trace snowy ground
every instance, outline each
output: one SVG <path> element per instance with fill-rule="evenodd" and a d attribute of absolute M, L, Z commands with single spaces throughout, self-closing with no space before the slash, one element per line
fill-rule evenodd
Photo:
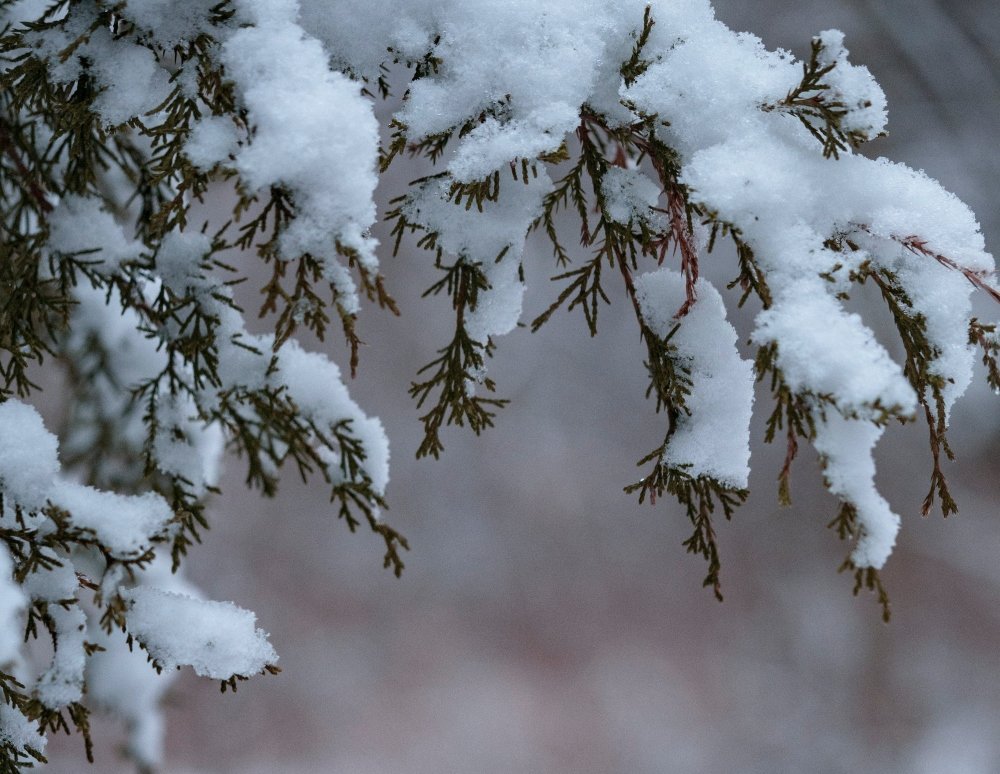
<path fill-rule="evenodd" d="M 220 696 L 215 684 L 182 678 L 170 709 L 169 773 L 234 774 L 590 772 L 874 772 L 975 774 L 1000 771 L 1000 584 L 997 462 L 1000 445 L 1000 404 L 981 387 L 955 409 L 953 444 L 961 461 L 948 469 L 962 513 L 949 521 L 918 516 L 930 468 L 923 427 L 894 429 L 878 448 L 882 490 L 904 518 L 899 544 L 883 575 L 894 603 L 894 621 L 885 627 L 871 598 L 852 599 L 849 580 L 835 572 L 846 550 L 825 527 L 836 507 L 821 491 L 811 452 L 802 453 L 793 486 L 794 507 L 778 510 L 775 479 L 783 450 L 754 446 L 751 501 L 719 529 L 725 604 L 700 587 L 703 565 L 682 552 L 686 519 L 672 502 L 640 507 L 619 490 L 636 476 L 634 461 L 659 442 L 660 428 L 643 393 L 642 353 L 624 302 L 609 309 L 597 340 L 589 340 L 580 319 L 560 316 L 539 335 L 520 330 L 502 340 L 491 372 L 512 404 L 482 439 L 449 432 L 442 461 L 413 461 L 420 428 L 404 387 L 448 333 L 433 303 L 418 297 L 430 278 L 424 255 L 413 251 L 384 262 L 404 317 L 365 313 L 362 337 L 371 342 L 351 394 L 369 411 L 382 416 L 393 444 L 392 519 L 414 546 L 401 581 L 380 569 L 376 543 L 333 522 L 322 488 L 289 484 L 273 503 L 243 492 L 238 467 L 231 466 L 206 545 L 194 552 L 189 572 L 211 595 L 254 609 L 281 657 L 282 675 L 252 680 L 234 696 Z M 811 34 L 833 26 L 845 31 L 853 62 L 868 64 L 889 97 L 891 135 L 870 150 L 926 170 L 978 212 L 992 252 L 1000 252 L 1000 123 L 1000 6 L 992 0 L 759 0 L 753 4 L 718 0 L 719 18 L 803 56 Z M 548 253 L 538 246 L 526 318 L 547 304 Z M 53 772 L 80 772 L 79 740 L 55 741 Z M 96 772 L 116 771 L 112 727 L 101 724 Z M 710 278 L 729 278 L 733 270 L 720 258 L 704 269 Z M 748 319 L 735 319 L 744 338 Z"/>

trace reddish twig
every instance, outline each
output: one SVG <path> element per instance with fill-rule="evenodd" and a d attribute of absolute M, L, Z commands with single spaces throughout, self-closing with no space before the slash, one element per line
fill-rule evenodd
<path fill-rule="evenodd" d="M 667 209 L 659 208 L 654 209 L 667 215 L 670 222 L 670 229 L 668 237 L 663 239 L 658 260 L 662 266 L 668 243 L 672 241 L 675 252 L 681 252 L 681 270 L 685 278 L 686 300 L 674 316 L 675 320 L 683 317 L 697 300 L 696 285 L 699 275 L 698 254 L 687 221 L 685 198 L 675 180 L 668 179 L 665 188 L 668 201 Z M 661 181 L 665 179 L 661 174 Z"/>
<path fill-rule="evenodd" d="M 989 273 L 985 271 L 979 271 L 962 266 L 952 259 L 928 248 L 927 241 L 915 235 L 911 235 L 903 238 L 893 236 L 893 240 L 901 244 L 913 253 L 928 257 L 932 257 L 945 267 L 962 273 L 973 286 L 985 292 L 993 298 L 996 302 L 1000 303 L 1000 290 L 987 283 Z"/>
<path fill-rule="evenodd" d="M 681 254 L 681 270 L 685 277 L 686 300 L 674 315 L 675 320 L 686 315 L 697 299 L 696 286 L 699 275 L 698 254 L 691 231 L 688 226 L 686 197 L 674 171 L 666 167 L 657 153 L 656 143 L 642 134 L 643 123 L 629 127 L 628 141 L 648 157 L 656 172 L 667 200 L 667 208 L 652 208 L 667 215 L 670 223 L 669 233 L 653 244 L 659 253 L 658 262 L 662 265 L 668 246 L 672 242 L 676 251 Z M 586 126 L 591 123 L 609 135 L 613 134 L 596 114 L 582 112 L 580 126 L 577 131 L 581 141 L 590 142 Z M 613 164 L 623 166 L 624 147 L 620 141 Z"/>

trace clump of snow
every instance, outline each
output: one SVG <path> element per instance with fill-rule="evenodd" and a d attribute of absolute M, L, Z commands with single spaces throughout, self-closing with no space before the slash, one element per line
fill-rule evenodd
<path fill-rule="evenodd" d="M 237 152 L 235 165 L 244 183 L 254 190 L 284 184 L 293 194 L 297 217 L 281 236 L 281 250 L 290 259 L 307 252 L 327 262 L 330 281 L 337 279 L 335 242 L 356 253 L 365 268 L 376 268 L 375 240 L 366 234 L 376 217 L 372 195 L 377 183 L 375 168 L 379 144 L 378 125 L 369 102 L 361 96 L 361 87 L 342 73 L 330 70 L 322 45 L 296 24 L 297 5 L 293 3 L 242 3 L 257 26 L 242 28 L 225 41 L 221 58 L 228 74 L 236 83 L 254 133 L 249 143 Z M 343 288 L 347 306 L 353 310 L 357 305 L 350 288 Z"/>
<path fill-rule="evenodd" d="M 164 237 L 155 255 L 155 264 L 159 277 L 164 284 L 182 298 L 190 288 L 202 289 L 209 284 L 200 263 L 211 251 L 212 245 L 211 239 L 204 233 L 189 231 L 173 231 Z"/>
<path fill-rule="evenodd" d="M 168 49 L 174 46 L 193 39 L 206 30 L 206 21 L 210 16 L 211 9 L 218 4 L 216 0 L 184 0 L 183 4 L 170 0 L 127 0 L 123 14 L 154 35 L 157 40 Z"/>
<path fill-rule="evenodd" d="M 55 505 L 68 511 L 73 525 L 89 530 L 114 556 L 124 558 L 140 555 L 149 548 L 153 538 L 163 534 L 174 514 L 165 499 L 157 493 L 149 492 L 138 495 L 123 495 L 64 480 L 54 482 L 50 492 L 50 499 Z"/>
<path fill-rule="evenodd" d="M 602 181 L 602 193 L 604 200 L 604 212 L 615 222 L 626 225 L 634 221 L 643 221 L 652 219 L 650 209 L 656 205 L 661 194 L 660 186 L 640 170 L 611 167 L 607 171 Z"/>
<path fill-rule="evenodd" d="M 5 498 L 27 509 L 35 510 L 44 507 L 53 481 L 59 470 L 57 438 L 45 429 L 41 416 L 33 407 L 16 400 L 8 400 L 0 405 L 0 426 L 4 430 L 0 442 L 0 484 Z"/>
<path fill-rule="evenodd" d="M 47 740 L 38 730 L 37 723 L 30 721 L 19 710 L 4 702 L 0 702 L 0 743 L 7 744 L 20 751 L 26 757 L 25 749 L 30 748 L 40 753 L 44 752 Z"/>
<path fill-rule="evenodd" d="M 14 566 L 8 550 L 5 545 L 0 545 L 0 669 L 9 672 L 12 664 L 18 660 L 22 642 L 21 617 L 27 603 L 26 595 L 22 587 L 16 583 L 13 577 Z M 0 734 L 2 734 L 3 722 L 0 718 Z"/>
<path fill-rule="evenodd" d="M 808 392 L 822 396 L 830 396 L 842 411 L 869 414 L 874 406 L 905 415 L 914 415 L 917 398 L 898 363 L 893 360 L 857 314 L 849 313 L 817 283 L 806 282 L 796 289 L 791 289 L 770 309 L 759 313 L 753 340 L 759 344 L 777 343 L 778 347 L 778 364 L 789 387 L 797 393 Z"/>
<path fill-rule="evenodd" d="M 139 649 L 129 650 L 121 633 L 115 631 L 110 637 L 97 626 L 92 626 L 89 639 L 105 648 L 89 658 L 86 673 L 87 695 L 89 701 L 103 710 L 113 712 L 127 723 L 128 731 L 128 752 L 140 764 L 151 767 L 161 764 L 166 727 L 160 703 L 176 676 L 174 671 L 157 674 L 150 666 L 145 653 Z"/>
<path fill-rule="evenodd" d="M 822 420 L 816 423 L 816 436 L 814 444 L 824 463 L 824 476 L 830 491 L 855 507 L 860 531 L 858 542 L 850 556 L 856 567 L 881 569 L 892 550 L 901 521 L 876 489 L 874 481 L 875 467 L 872 451 L 885 429 L 866 421 L 846 418 L 835 412 L 827 412 Z"/>
<path fill-rule="evenodd" d="M 49 605 L 48 611 L 53 623 L 56 645 L 50 667 L 39 679 L 34 689 L 42 703 L 49 709 L 60 709 L 74 702 L 80 701 L 83 695 L 86 654 L 84 646 L 87 633 L 86 616 L 80 607 L 75 605 L 67 608 L 57 605 Z"/>
<path fill-rule="evenodd" d="M 79 584 L 73 564 L 68 557 L 61 557 L 62 564 L 47 568 L 40 568 L 27 577 L 23 585 L 23 589 L 32 599 L 53 602 L 65 601 L 75 598 Z"/>
<path fill-rule="evenodd" d="M 866 67 L 853 65 L 847 61 L 848 51 L 844 46 L 844 34 L 838 30 L 825 30 L 817 36 L 822 46 L 817 60 L 824 66 L 834 65 L 833 69 L 822 78 L 829 89 L 829 97 L 827 101 L 841 103 L 847 112 L 841 119 L 841 125 L 845 131 L 859 132 L 865 139 L 873 139 L 883 133 L 888 119 L 886 98 L 884 92 Z"/>
<path fill-rule="evenodd" d="M 168 73 L 158 62 L 155 54 L 146 47 L 122 41 L 112 41 L 111 34 L 107 29 L 97 29 L 78 55 L 86 57 L 90 63 L 90 71 L 103 89 L 94 101 L 93 106 L 107 126 L 117 126 L 134 117 L 140 117 L 158 107 L 170 96 L 171 90 Z"/>
<path fill-rule="evenodd" d="M 489 288 L 479 292 L 476 308 L 468 311 L 466 318 L 466 330 L 474 340 L 484 344 L 489 337 L 506 334 L 513 330 L 520 318 L 524 289 L 518 272 L 529 227 L 541 212 L 543 197 L 552 190 L 552 181 L 544 170 L 539 169 L 537 177 L 529 177 L 528 183 L 506 179 L 501 182 L 497 200 L 483 202 L 483 211 L 448 200 L 450 181 L 446 179 L 434 180 L 412 193 L 403 208 L 406 219 L 438 235 L 439 243 L 444 250 L 470 263 L 479 265 L 489 283 Z"/>
<path fill-rule="evenodd" d="M 190 491 L 194 496 L 201 497 L 218 482 L 225 439 L 222 431 L 217 424 L 206 424 L 199 421 L 197 407 L 191 397 L 186 395 L 165 395 L 158 403 L 158 426 L 153 443 L 154 455 L 160 470 L 187 483 Z"/>
<path fill-rule="evenodd" d="M 412 83 L 409 98 L 398 115 L 414 140 L 458 126 L 482 111 L 496 112 L 464 138 L 449 168 L 458 180 L 481 179 L 515 158 L 532 158 L 545 151 L 555 150 L 578 123 L 580 107 L 594 86 L 609 41 L 625 39 L 632 25 L 642 18 L 642 4 L 630 1 L 613 6 L 599 0 L 551 0 L 541 5 L 530 0 L 514 0 L 503 4 L 452 0 L 434 8 L 430 20 L 440 36 L 433 53 L 446 64 L 436 74 Z M 400 4 L 401 15 L 420 18 L 422 7 L 408 13 L 405 4 Z"/>
<path fill-rule="evenodd" d="M 101 271 L 111 272 L 119 268 L 122 262 L 138 258 L 143 249 L 142 243 L 128 238 L 113 216 L 102 208 L 99 199 L 71 195 L 63 198 L 49 217 L 49 235 L 48 246 L 51 251 L 68 255 L 82 253 L 81 260 L 96 262 Z"/>
<path fill-rule="evenodd" d="M 134 556 L 147 548 L 154 537 L 162 533 L 174 513 L 159 494 L 125 495 L 102 491 L 64 479 L 59 474 L 56 438 L 46 430 L 35 408 L 14 400 L 10 400 L 0 405 L 0 424 L 5 430 L 3 441 L 0 445 L 0 483 L 5 495 L 21 506 L 33 510 L 41 509 L 49 502 L 69 512 L 72 524 L 90 531 L 118 557 Z"/>
<path fill-rule="evenodd" d="M 197 121 L 192 125 L 189 136 L 184 146 L 185 153 L 193 165 L 204 171 L 208 171 L 217 164 L 225 164 L 238 152 L 240 145 L 240 135 L 233 121 L 227 117 L 215 116 L 207 116 Z"/>
<path fill-rule="evenodd" d="M 367 417 L 350 397 L 348 391 L 341 378 L 338 366 L 321 354 L 304 350 L 296 341 L 289 341 L 278 354 L 278 367 L 273 377 L 277 384 L 287 385 L 289 395 L 294 401 L 303 416 L 313 421 L 321 428 L 332 427 L 344 420 L 350 421 L 349 433 L 362 442 L 366 457 L 362 466 L 376 493 L 383 494 L 389 479 L 389 451 L 388 440 L 381 422 L 378 418 Z"/>
<path fill-rule="evenodd" d="M 277 655 L 267 639 L 267 634 L 256 627 L 256 615 L 229 602 L 204 601 L 182 594 L 147 586 L 137 586 L 121 593 L 127 604 L 126 620 L 127 630 L 164 669 L 173 669 L 185 665 L 192 666 L 196 674 L 215 679 L 226 680 L 235 675 L 248 676 L 261 672 L 265 666 L 276 664 Z"/>
<path fill-rule="evenodd" d="M 90 623 L 88 639 L 104 648 L 91 656 L 87 663 L 86 680 L 88 701 L 105 711 L 110 711 L 126 722 L 128 733 L 128 752 L 138 763 L 151 767 L 162 764 L 165 723 L 161 700 L 177 677 L 177 672 L 173 670 L 158 673 L 150 668 L 145 651 L 137 648 L 129 649 L 121 632 L 106 633 L 94 617 Z M 157 555 L 156 559 L 137 573 L 139 585 L 153 585 L 162 590 L 200 599 L 200 593 L 179 573 L 172 573 L 169 556 Z"/>
<path fill-rule="evenodd" d="M 750 424 L 755 382 L 752 361 L 741 359 L 737 347 L 737 332 L 727 320 L 725 307 L 719 292 L 704 278 L 696 283 L 697 301 L 679 321 L 673 316 L 686 300 L 685 278 L 681 273 L 667 268 L 657 270 L 635 278 L 636 293 L 645 323 L 663 340 L 676 328 L 668 342 L 676 349 L 675 360 L 690 374 L 691 392 L 685 399 L 686 412 L 679 417 L 676 429 L 667 446 L 664 464 L 682 469 L 694 477 L 710 477 L 732 488 L 741 489 L 748 485 L 750 448 Z"/>
<path fill-rule="evenodd" d="M 140 117 L 160 106 L 171 94 L 170 76 L 151 49 L 124 38 L 114 38 L 110 30 L 97 22 L 98 6 L 92 3 L 79 3 L 68 8 L 60 26 L 41 32 L 26 33 L 25 40 L 47 64 L 50 77 L 57 83 L 68 84 L 87 74 L 99 92 L 93 102 L 93 108 L 107 127 L 118 126 L 135 117 Z"/>

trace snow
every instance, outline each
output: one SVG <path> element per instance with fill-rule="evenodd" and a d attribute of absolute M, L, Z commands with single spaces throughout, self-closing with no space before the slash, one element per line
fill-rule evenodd
<path fill-rule="evenodd" d="M 0 546 L 0 669 L 10 672 L 10 666 L 18 660 L 22 642 L 21 615 L 27 604 L 25 591 L 13 578 L 14 565 L 6 546 Z M 0 734 L 3 730 L 3 722 L 0 718 Z"/>
<path fill-rule="evenodd" d="M 496 117 L 477 126 L 463 141 L 449 168 L 458 180 L 468 181 L 482 178 L 514 158 L 531 158 L 544 151 L 555 150 L 578 123 L 579 108 L 586 100 L 602 64 L 607 41 L 625 38 L 633 19 L 642 19 L 641 3 L 628 1 L 616 7 L 597 0 L 552 0 L 541 5 L 530 0 L 512 0 L 504 4 L 451 0 L 421 19 L 421 3 L 409 14 L 401 3 L 402 14 L 435 25 L 441 37 L 433 52 L 446 64 L 437 75 L 414 82 L 410 89 L 410 98 L 398 114 L 413 140 L 462 125 L 469 117 L 502 104 L 500 120 Z M 366 15 L 383 11 L 371 8 Z"/>
<path fill-rule="evenodd" d="M 822 66 L 835 65 L 833 70 L 823 77 L 823 81 L 829 88 L 831 98 L 827 101 L 842 103 L 847 112 L 841 122 L 845 130 L 859 132 L 867 139 L 873 139 L 884 132 L 888 119 L 886 95 L 866 67 L 853 65 L 847 62 L 849 52 L 844 46 L 844 34 L 838 30 L 827 30 L 816 35 L 823 47 L 820 52 L 818 59 Z"/>
<path fill-rule="evenodd" d="M 185 41 L 190 41 L 203 31 L 210 11 L 217 4 L 217 0 L 184 0 L 183 4 L 170 0 L 128 0 L 122 13 L 153 34 L 158 41 L 168 49 Z"/>
<path fill-rule="evenodd" d="M 344 420 L 350 420 L 349 432 L 361 442 L 367 456 L 362 465 L 376 493 L 383 494 L 388 483 L 389 473 L 389 449 L 387 436 L 379 419 L 367 417 L 350 397 L 347 389 L 344 385 L 337 365 L 321 354 L 304 350 L 296 341 L 289 341 L 278 355 L 278 367 L 273 378 L 277 384 L 287 385 L 288 393 L 299 409 L 302 416 L 313 421 L 321 428 L 332 427 Z"/>
<path fill-rule="evenodd" d="M 787 383 L 795 393 L 807 392 L 820 396 L 831 396 L 841 411 L 864 414 L 876 406 L 912 417 L 916 408 L 916 397 L 899 364 L 893 360 L 856 313 L 845 313 L 835 299 L 829 295 L 819 282 L 804 282 L 789 289 L 772 307 L 758 315 L 754 341 L 759 344 L 778 343 L 778 364 Z"/>
<path fill-rule="evenodd" d="M 0 486 L 3 490 L 4 497 L 25 508 L 33 510 L 44 507 L 53 480 L 59 469 L 57 453 L 58 447 L 56 438 L 46 430 L 39 414 L 33 407 L 16 400 L 8 400 L 0 405 L 0 427 L 4 428 L 0 445 Z"/>
<path fill-rule="evenodd" d="M 140 555 L 149 548 L 153 538 L 163 534 L 174 514 L 167 502 L 161 495 L 151 492 L 138 495 L 123 495 L 112 492 L 101 491 L 89 486 L 64 480 L 55 482 L 50 491 L 50 498 L 53 503 L 69 512 L 73 525 L 89 530 L 114 556 L 122 558 Z"/>
<path fill-rule="evenodd" d="M 166 671 L 185 665 L 191 666 L 198 675 L 224 681 L 235 675 L 250 676 L 277 662 L 277 655 L 268 641 L 266 633 L 255 627 L 256 619 L 254 614 L 231 603 L 199 600 L 181 593 L 171 592 L 148 586 L 137 586 L 122 592 L 128 606 L 126 614 L 127 629 Z"/>
<path fill-rule="evenodd" d="M 37 723 L 29 721 L 19 710 L 4 702 L 0 702 L 0 743 L 9 744 L 16 749 L 24 750 L 27 746 L 39 752 L 45 751 L 47 739 L 37 731 Z"/>
<path fill-rule="evenodd" d="M 737 349 L 737 333 L 728 321 L 722 297 L 704 277 L 696 283 L 697 301 L 681 320 L 673 316 L 686 299 L 685 278 L 681 273 L 666 267 L 635 278 L 636 295 L 645 321 L 659 338 L 666 338 L 677 325 L 669 344 L 676 348 L 675 361 L 689 371 L 692 391 L 685 399 L 686 413 L 681 415 L 664 455 L 664 464 L 682 469 L 693 477 L 713 478 L 733 489 L 747 488 L 749 475 L 750 423 L 755 381 L 752 362 L 741 358 Z"/>
<path fill-rule="evenodd" d="M 337 264 L 334 240 L 358 255 L 364 267 L 376 268 L 375 240 L 366 234 L 376 217 L 372 195 L 377 183 L 375 168 L 379 142 L 378 125 L 369 102 L 361 96 L 360 86 L 339 72 L 329 70 L 323 46 L 295 23 L 296 3 L 262 2 L 241 4 L 258 25 L 237 30 L 224 44 L 221 58 L 228 74 L 237 84 L 254 130 L 250 143 L 237 152 L 235 166 L 245 184 L 256 190 L 280 183 L 288 187 L 294 196 L 297 218 L 281 236 L 281 250 L 288 259 L 308 252 L 326 261 L 331 278 Z"/>
<path fill-rule="evenodd" d="M 74 566 L 68 557 L 61 557 L 62 564 L 47 569 L 42 567 L 29 575 L 25 580 L 22 587 L 25 593 L 33 599 L 48 602 L 56 602 L 74 599 L 79 585 Z"/>
<path fill-rule="evenodd" d="M 190 396 L 165 396 L 157 404 L 159 424 L 153 443 L 154 453 L 158 468 L 165 474 L 177 477 L 186 482 L 191 493 L 198 497 L 204 496 L 209 487 L 214 487 L 218 482 L 225 439 L 222 429 L 215 423 L 207 425 L 199 421 L 197 408 Z"/>
<path fill-rule="evenodd" d="M 660 186 L 640 170 L 610 167 L 602 181 L 602 194 L 604 198 L 604 211 L 612 220 L 626 226 L 634 221 L 657 221 L 650 209 L 656 205 L 661 194 Z"/>
<path fill-rule="evenodd" d="M 119 268 L 124 261 L 137 259 L 144 248 L 142 243 L 126 237 L 121 227 L 110 213 L 104 210 L 97 199 L 71 195 L 63 199 L 49 218 L 50 233 L 48 242 L 49 250 L 67 255 L 82 253 L 81 260 L 96 262 L 101 271 L 111 272 Z"/>
<path fill-rule="evenodd" d="M 35 690 L 41 702 L 49 709 L 60 709 L 74 702 L 80 701 L 83 697 L 86 656 L 84 647 L 87 631 L 85 614 L 77 605 L 66 608 L 56 605 L 49 605 L 48 613 L 53 622 L 54 635 L 57 646 L 54 651 L 51 666 L 38 680 Z"/>
<path fill-rule="evenodd" d="M 517 275 L 528 230 L 541 211 L 543 198 L 552 188 L 551 178 L 541 168 L 537 177 L 530 176 L 527 183 L 508 179 L 503 181 L 496 201 L 484 201 L 482 214 L 475 208 L 448 200 L 449 183 L 445 180 L 434 180 L 414 191 L 403 206 L 404 215 L 409 222 L 421 225 L 429 232 L 438 234 L 439 243 L 445 251 L 480 267 L 491 286 L 479 294 L 476 308 L 466 314 L 466 330 L 472 339 L 484 344 L 489 337 L 503 335 L 514 329 L 520 317 L 525 287 Z"/>
<path fill-rule="evenodd" d="M 98 28 L 82 48 L 80 55 L 87 57 L 90 63 L 90 70 L 103 90 L 94 101 L 94 107 L 108 127 L 123 124 L 133 117 L 143 115 L 155 109 L 169 97 L 172 89 L 167 71 L 160 66 L 154 53 L 146 47 L 112 40 L 110 31 Z"/>
<path fill-rule="evenodd" d="M 184 146 L 185 153 L 193 165 L 204 171 L 208 171 L 217 164 L 226 164 L 230 157 L 239 151 L 240 137 L 237 128 L 231 119 L 218 116 L 207 116 L 193 123 L 188 139 Z"/>
<path fill-rule="evenodd" d="M 158 766 L 162 763 L 165 732 L 165 720 L 161 701 L 178 675 L 173 669 L 159 673 L 150 668 L 146 653 L 138 648 L 128 648 L 124 634 L 120 632 L 105 633 L 96 620 L 91 619 L 88 639 L 104 647 L 88 660 L 86 675 L 88 701 L 103 710 L 112 712 L 126 722 L 128 733 L 128 751 L 137 761 L 150 767 Z M 158 555 L 156 559 L 136 574 L 139 584 L 153 585 L 162 590 L 200 599 L 200 593 L 178 573 L 171 573 L 169 557 Z"/>
<path fill-rule="evenodd" d="M 161 763 L 166 729 L 162 711 L 159 706 L 176 673 L 172 672 L 157 673 L 150 667 L 145 653 L 139 649 L 129 650 L 120 631 L 108 636 L 98 627 L 91 627 L 90 639 L 106 649 L 96 653 L 88 660 L 86 676 L 88 700 L 101 709 L 113 712 L 126 722 L 129 734 L 128 751 L 140 763 L 151 767 Z"/>
<path fill-rule="evenodd" d="M 156 266 L 161 282 L 182 298 L 190 288 L 201 289 L 207 285 L 201 262 L 211 253 L 212 241 L 207 235 L 192 231 L 180 232 L 176 231 L 167 234 L 161 242 L 155 258 Z"/>
<path fill-rule="evenodd" d="M 814 445 L 824 461 L 824 476 L 830 491 L 855 507 L 861 532 L 859 539 L 850 557 L 857 567 L 881 569 L 892 550 L 900 524 L 899 516 L 892 512 L 888 504 L 875 488 L 875 466 L 872 451 L 885 429 L 869 422 L 846 418 L 835 412 L 826 412 L 824 420 L 817 423 Z"/>

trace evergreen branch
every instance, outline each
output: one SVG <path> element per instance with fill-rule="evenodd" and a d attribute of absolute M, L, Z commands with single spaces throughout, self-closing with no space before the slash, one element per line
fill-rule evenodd
<path fill-rule="evenodd" d="M 844 128 L 843 119 L 850 113 L 847 107 L 841 100 L 830 98 L 830 86 L 822 80 L 837 67 L 837 63 L 823 64 L 819 60 L 824 48 L 821 38 L 812 39 L 810 60 L 803 63 L 803 75 L 799 84 L 791 89 L 783 100 L 777 103 L 761 105 L 761 110 L 765 112 L 777 111 L 790 113 L 822 144 L 824 157 L 838 159 L 840 153 L 859 147 L 869 139 L 862 131 Z"/>
<path fill-rule="evenodd" d="M 460 260 L 451 266 L 443 267 L 445 275 L 425 292 L 424 296 L 445 291 L 451 297 L 456 316 L 455 334 L 451 342 L 438 351 L 439 356 L 419 370 L 418 374 L 429 372 L 427 380 L 411 382 L 409 393 L 420 409 L 438 391 L 430 410 L 420 418 L 424 425 L 424 437 L 416 453 L 417 459 L 429 455 L 438 458 L 444 447 L 438 434 L 444 424 L 467 425 L 477 435 L 492 425 L 496 410 L 509 403 L 506 399 L 485 398 L 475 394 L 475 384 L 482 384 L 490 393 L 495 391 L 494 380 L 483 376 L 486 356 L 490 355 L 490 343 L 475 342 L 465 329 L 465 313 L 476 308 L 479 292 L 489 288 L 489 283 L 479 266 Z"/>
<path fill-rule="evenodd" d="M 937 495 L 941 502 L 941 509 L 944 516 L 957 512 L 957 505 L 950 493 L 942 467 L 942 453 L 951 461 L 954 456 L 947 439 L 947 412 L 944 401 L 945 380 L 931 369 L 940 352 L 928 339 L 926 319 L 914 310 L 910 299 L 891 271 L 884 269 L 875 269 L 869 264 L 862 267 L 858 280 L 863 283 L 869 277 L 876 283 L 891 313 L 906 354 L 904 374 L 914 389 L 925 416 L 928 428 L 930 448 L 933 462 L 930 488 L 922 506 L 922 513 L 927 516 Z"/>
<path fill-rule="evenodd" d="M 651 11 L 651 6 L 647 5 L 644 11 L 643 22 L 641 29 L 633 35 L 635 42 L 632 52 L 628 60 L 622 64 L 620 70 L 623 81 L 626 87 L 631 87 L 640 76 L 648 69 L 650 62 L 642 57 L 655 23 Z"/>
<path fill-rule="evenodd" d="M 582 309 L 590 335 L 595 336 L 597 332 L 598 301 L 602 300 L 606 305 L 611 303 L 601 284 L 601 273 L 605 258 L 604 253 L 599 253 L 581 267 L 552 277 L 552 282 L 567 279 L 571 281 L 547 309 L 531 322 L 531 331 L 535 332 L 543 326 L 559 308 L 565 305 L 570 312 L 578 306 Z"/>
<path fill-rule="evenodd" d="M 849 554 L 839 568 L 838 572 L 850 572 L 854 577 L 853 595 L 857 597 L 862 589 L 866 589 L 875 594 L 882 613 L 882 619 L 885 623 L 889 623 L 891 616 L 891 609 L 889 597 L 883 584 L 878 570 L 870 567 L 857 567 Z M 855 506 L 847 502 L 843 502 L 836 517 L 828 524 L 828 528 L 835 530 L 841 540 L 850 539 L 856 540 L 860 535 L 860 527 L 857 517 L 857 511 Z"/>
<path fill-rule="evenodd" d="M 969 331 L 969 344 L 979 347 L 983 351 L 982 362 L 987 370 L 987 382 L 994 391 L 1000 391 L 1000 365 L 997 360 L 1000 356 L 1000 335 L 998 335 L 996 324 L 982 324 L 974 317 L 970 322 Z"/>
<path fill-rule="evenodd" d="M 730 223 L 720 220 L 717 213 L 708 210 L 702 206 L 696 205 L 695 209 L 702 219 L 702 225 L 710 227 L 707 251 L 712 252 L 719 236 L 731 238 L 736 249 L 740 274 L 727 285 L 727 290 L 739 286 L 743 292 L 737 306 L 741 308 L 752 293 L 758 297 L 764 309 L 770 308 L 773 302 L 765 274 L 759 265 L 752 249 L 748 243 L 744 241 L 742 231 Z"/>
<path fill-rule="evenodd" d="M 668 439 L 663 444 L 638 462 L 639 467 L 653 461 L 652 471 L 639 481 L 625 487 L 624 491 L 628 494 L 638 493 L 640 504 L 648 496 L 652 505 L 666 493 L 673 495 L 684 508 L 693 528 L 693 533 L 682 543 L 688 553 L 701 555 L 709 565 L 702 586 L 712 587 L 714 594 L 719 601 L 723 600 L 720 577 L 721 565 L 712 517 L 718 504 L 722 508 L 725 518 L 729 520 L 736 508 L 746 500 L 749 491 L 741 489 L 731 489 L 706 476 L 693 477 L 683 469 L 670 466 L 664 462 Z"/>
<path fill-rule="evenodd" d="M 914 235 L 903 237 L 892 236 L 893 241 L 897 242 L 911 252 L 921 256 L 934 258 L 938 262 L 945 267 L 961 273 L 973 286 L 989 295 L 995 301 L 1000 303 L 1000 291 L 990 282 L 991 276 L 989 272 L 972 269 L 961 265 L 954 260 L 935 251 L 929 247 L 927 241 Z"/>

